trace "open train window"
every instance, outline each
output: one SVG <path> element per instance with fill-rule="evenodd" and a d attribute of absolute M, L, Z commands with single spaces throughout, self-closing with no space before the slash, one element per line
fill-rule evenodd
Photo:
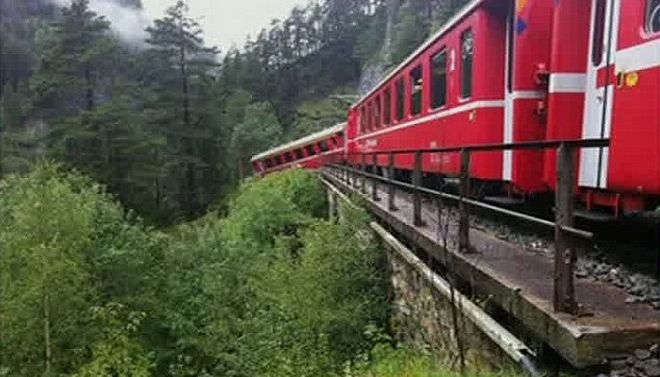
<path fill-rule="evenodd" d="M 264 159 L 264 164 L 266 169 L 268 169 L 272 167 L 272 163 L 270 159 L 266 159 L 265 161 Z"/>
<path fill-rule="evenodd" d="M 419 65 L 411 71 L 410 75 L 411 95 L 410 100 L 411 98 L 410 106 L 411 104 L 411 114 L 416 115 L 420 114 L 422 109 L 423 87 L 423 74 L 422 67 L 423 66 Z"/>
<path fill-rule="evenodd" d="M 296 160 L 299 160 L 303 158 L 303 154 L 301 149 L 296 149 L 294 152 Z"/>
<path fill-rule="evenodd" d="M 327 140 L 322 140 L 319 144 L 319 145 L 321 152 L 325 152 L 329 151 L 329 147 L 328 142 Z"/>
<path fill-rule="evenodd" d="M 400 78 L 396 84 L 396 95 L 397 99 L 396 103 L 397 107 L 396 116 L 399 121 L 403 119 L 405 114 L 404 104 L 405 102 L 404 97 L 405 99 L 405 88 L 404 79 Z"/>
<path fill-rule="evenodd" d="M 607 0 L 596 0 L 593 30 L 592 51 L 592 64 L 597 67 L 601 64 L 603 59 L 605 27 L 605 17 Z"/>
<path fill-rule="evenodd" d="M 432 98 L 432 108 L 439 108 L 446 105 L 447 93 L 447 55 L 445 49 L 432 57 L 432 88 L 431 92 Z"/>
<path fill-rule="evenodd" d="M 462 98 L 468 98 L 472 96 L 473 92 L 473 80 L 474 48 L 474 35 L 472 29 L 468 29 L 461 34 L 461 77 L 461 82 L 462 86 L 461 93 Z"/>
<path fill-rule="evenodd" d="M 275 156 L 275 165 L 277 166 L 282 164 L 282 160 L 280 156 L 278 155 L 279 156 Z"/>
<path fill-rule="evenodd" d="M 646 0 L 648 1 L 646 21 L 647 29 L 648 33 L 660 33 L 660 0 Z"/>
<path fill-rule="evenodd" d="M 374 102 L 374 128 L 377 128 L 381 126 L 381 97 L 377 96 Z"/>
<path fill-rule="evenodd" d="M 308 156 L 313 156 L 315 153 L 315 151 L 312 145 L 307 145 L 305 148 L 306 152 Z"/>
<path fill-rule="evenodd" d="M 391 88 L 389 87 L 385 90 L 384 97 L 384 101 L 383 124 L 385 125 L 389 125 L 391 121 Z"/>

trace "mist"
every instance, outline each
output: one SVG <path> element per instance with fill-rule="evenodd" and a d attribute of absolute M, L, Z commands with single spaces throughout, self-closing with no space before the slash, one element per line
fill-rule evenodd
<path fill-rule="evenodd" d="M 145 30 L 151 21 L 144 11 L 144 10 L 131 7 L 125 7 L 118 4 L 112 0 L 90 0 L 90 8 L 100 16 L 104 16 L 111 23 L 111 27 L 113 31 L 123 42 L 139 48 L 144 45 L 147 34 Z M 70 0 L 50 0 L 54 3 L 60 6 L 70 5 Z"/>

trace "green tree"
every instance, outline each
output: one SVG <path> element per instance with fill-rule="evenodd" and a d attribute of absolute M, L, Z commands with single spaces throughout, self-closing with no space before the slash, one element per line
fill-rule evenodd
<path fill-rule="evenodd" d="M 238 175 L 241 180 L 249 175 L 251 169 L 250 162 L 250 158 L 255 154 L 276 145 L 280 142 L 283 131 L 271 104 L 267 102 L 260 102 L 249 105 L 245 110 L 245 115 L 243 121 L 236 126 L 232 139 L 232 150 L 237 166 Z"/>
<path fill-rule="evenodd" d="M 164 18 L 156 20 L 153 27 L 148 28 L 149 36 L 147 42 L 150 48 L 146 56 L 153 62 L 151 83 L 159 98 L 154 105 L 168 109 L 159 120 L 168 143 L 168 154 L 166 163 L 169 170 L 169 185 L 168 194 L 175 199 L 179 209 L 185 216 L 194 216 L 204 210 L 198 183 L 202 174 L 210 169 L 217 169 L 217 162 L 203 152 L 209 150 L 208 143 L 215 146 L 213 115 L 208 112 L 212 109 L 202 103 L 208 92 L 205 88 L 212 83 L 211 75 L 216 66 L 215 57 L 218 50 L 204 46 L 200 25 L 188 15 L 188 9 L 184 2 L 179 0 L 174 6 L 168 9 Z"/>
<path fill-rule="evenodd" d="M 20 95 L 13 85 L 7 84 L 2 91 L 2 96 L 0 100 L 0 107 L 6 128 L 16 130 L 22 125 L 23 111 L 23 106 L 22 99 Z"/>
<path fill-rule="evenodd" d="M 31 81 L 34 94 L 33 103 L 40 113 L 48 118 L 74 114 L 83 109 L 88 111 L 93 109 L 101 97 L 109 92 L 117 47 L 115 40 L 109 35 L 109 22 L 89 9 L 89 0 L 73 0 L 69 6 L 61 8 L 62 18 L 44 27 L 37 35 L 37 48 L 40 53 L 38 67 Z"/>
<path fill-rule="evenodd" d="M 138 312 L 128 312 L 123 305 L 111 303 L 103 307 L 92 307 L 92 319 L 98 322 L 102 330 L 103 335 L 99 341 L 92 346 L 93 360 L 81 367 L 79 371 L 72 376 L 74 377 L 152 377 L 151 371 L 154 366 L 147 353 L 137 339 L 137 333 L 146 314 Z"/>
<path fill-rule="evenodd" d="M 401 62 L 423 42 L 429 33 L 429 26 L 427 22 L 410 8 L 402 8 L 399 22 L 395 25 L 392 46 L 392 63 L 396 65 Z"/>
<path fill-rule="evenodd" d="M 24 178 L 10 178 L 1 186 L 0 201 L 0 335 L 0 346 L 3 350 L 0 363 L 9 367 L 13 375 L 37 375 L 64 372 L 76 365 L 79 352 L 85 347 L 89 332 L 81 315 L 89 306 L 94 296 L 93 285 L 84 264 L 84 253 L 92 241 L 95 205 L 93 187 L 80 193 L 65 179 L 61 179 L 54 171 L 55 167 L 46 165 Z"/>

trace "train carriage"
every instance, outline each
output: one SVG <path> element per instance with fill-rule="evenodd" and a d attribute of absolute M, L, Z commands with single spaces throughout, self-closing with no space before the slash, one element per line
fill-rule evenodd
<path fill-rule="evenodd" d="M 344 142 L 345 122 L 332 127 L 272 149 L 254 156 L 251 161 L 254 172 L 260 174 L 266 174 L 291 168 L 295 168 L 318 169 L 324 162 L 335 156 L 343 155 Z"/>
<path fill-rule="evenodd" d="M 544 97 L 543 84 L 537 80 L 537 74 L 549 64 L 549 49 L 542 47 L 549 45 L 552 13 L 552 1 L 533 1 L 523 7 L 514 7 L 511 2 L 479 0 L 471 2 L 441 30 L 398 68 L 382 83 L 351 109 L 353 122 L 349 122 L 349 135 L 348 146 L 349 154 L 392 149 L 414 149 L 541 140 L 545 138 L 545 116 L 538 104 Z M 475 154 L 471 168 L 471 177 L 480 180 L 494 182 L 507 182 L 511 188 L 521 192 L 532 192 L 542 190 L 542 152 L 531 151 L 515 152 L 487 152 Z M 427 156 L 423 163 L 424 171 L 454 176 L 459 171 L 459 158 L 456 153 L 439 156 Z M 397 159 L 397 168 L 412 169 L 412 156 L 402 156 Z M 370 115 L 381 101 L 383 108 L 395 116 L 374 117 Z M 516 22 L 517 14 L 525 10 L 529 15 L 524 23 Z"/>
<path fill-rule="evenodd" d="M 660 0 L 597 0 L 588 2 L 575 2 L 565 1 L 557 4 L 555 13 L 549 95 L 548 139 L 583 138 L 610 138 L 610 148 L 581 150 L 577 184 L 588 209 L 598 206 L 610 207 L 617 216 L 623 211 L 641 211 L 658 205 L 657 200 L 660 190 Z M 545 162 L 545 183 L 554 188 L 554 159 L 548 155 Z"/>

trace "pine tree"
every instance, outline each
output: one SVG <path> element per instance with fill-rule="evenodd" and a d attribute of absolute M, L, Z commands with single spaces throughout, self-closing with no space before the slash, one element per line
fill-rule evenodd
<path fill-rule="evenodd" d="M 150 46 L 148 53 L 157 63 L 152 70 L 154 88 L 158 96 L 156 104 L 169 110 L 159 121 L 167 138 L 169 151 L 167 161 L 169 176 L 168 195 L 174 199 L 185 216 L 193 216 L 204 210 L 199 191 L 198 181 L 207 169 L 213 169 L 216 161 L 211 161 L 203 153 L 206 144 L 213 141 L 211 129 L 215 126 L 210 122 L 209 107 L 200 105 L 204 97 L 204 87 L 211 84 L 211 74 L 216 65 L 215 56 L 218 50 L 204 46 L 200 25 L 188 15 L 188 9 L 184 2 L 179 0 L 176 5 L 168 9 L 164 18 L 156 20 L 153 27 L 148 28 L 149 36 L 147 42 Z"/>
<path fill-rule="evenodd" d="M 41 30 L 38 39 L 38 46 L 40 63 L 32 79 L 32 88 L 35 94 L 33 104 L 48 118 L 77 114 L 80 110 L 92 110 L 99 100 L 108 94 L 110 88 L 114 61 L 117 45 L 109 33 L 109 22 L 89 9 L 89 0 L 74 0 L 69 7 L 62 7 L 62 18 Z"/>

